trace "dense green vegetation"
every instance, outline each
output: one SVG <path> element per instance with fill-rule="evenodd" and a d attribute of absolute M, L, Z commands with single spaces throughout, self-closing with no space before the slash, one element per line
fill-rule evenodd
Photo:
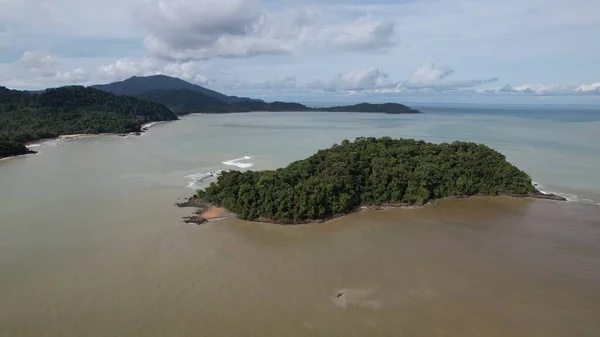
<path fill-rule="evenodd" d="M 359 138 L 352 142 L 347 140 L 326 150 L 321 150 L 309 158 L 295 162 L 284 168 L 276 170 L 239 172 L 235 171 L 225 172 L 208 189 L 196 191 L 199 199 L 225 207 L 244 219 L 265 219 L 285 223 L 300 223 L 312 220 L 325 219 L 351 212 L 362 205 L 405 204 L 422 204 L 432 199 L 454 196 L 514 194 L 526 194 L 536 192 L 529 176 L 508 162 L 503 155 L 484 145 L 462 142 L 435 144 L 409 139 Z"/>
<path fill-rule="evenodd" d="M 56 137 L 62 134 L 95 133 L 120 133 L 139 132 L 142 124 L 153 121 L 174 120 L 178 118 L 166 106 L 145 101 L 132 97 L 119 96 L 99 90 L 77 86 L 72 86 L 53 89 L 49 89 L 39 93 L 32 93 L 7 89 L 0 86 L 0 157 L 23 154 L 28 152 L 23 144 L 39 139 Z"/>

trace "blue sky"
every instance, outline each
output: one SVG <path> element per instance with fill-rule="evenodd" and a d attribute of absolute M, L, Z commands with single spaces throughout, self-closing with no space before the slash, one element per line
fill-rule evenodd
<path fill-rule="evenodd" d="M 573 102 L 600 104 L 600 1 L 582 0 L 377 0 L 108 0 L 0 0 L 0 85 L 21 89 L 34 89 L 71 84 L 89 85 L 160 73 L 174 76 L 227 93 L 275 99 L 279 98 L 341 101 L 348 100 L 437 101 Z"/>

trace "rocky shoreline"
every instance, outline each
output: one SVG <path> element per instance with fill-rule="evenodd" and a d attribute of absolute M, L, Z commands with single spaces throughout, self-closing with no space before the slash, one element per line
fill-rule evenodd
<path fill-rule="evenodd" d="M 331 217 L 323 219 L 316 219 L 297 222 L 287 220 L 260 218 L 251 221 L 253 222 L 286 225 L 320 224 L 326 223 L 345 216 L 365 210 L 369 210 L 380 211 L 389 209 L 419 207 L 436 204 L 439 199 L 433 199 L 425 203 L 390 203 L 378 205 L 364 205 L 359 207 L 350 213 L 335 215 Z M 188 207 L 197 208 L 197 211 L 192 216 L 184 217 L 182 221 L 186 223 L 201 225 L 209 221 L 223 218 L 229 213 L 225 209 L 206 202 L 193 195 L 183 202 L 174 204 L 179 207 Z M 501 196 L 517 198 L 527 198 L 560 201 L 567 201 L 567 199 L 558 195 L 550 193 L 545 194 L 538 191 L 537 193 L 519 194 L 508 194 L 496 195 Z M 461 195 L 457 196 L 447 197 L 441 199 L 467 199 L 473 196 Z M 485 197 L 492 197 L 489 195 L 480 194 L 474 196 Z"/>
<path fill-rule="evenodd" d="M 193 215 L 185 217 L 181 220 L 185 223 L 191 224 L 202 225 L 212 220 L 216 220 L 220 219 L 225 218 L 228 213 L 224 208 L 221 208 L 201 200 L 194 195 L 187 199 L 183 202 L 176 203 L 175 206 L 183 208 L 197 208 Z"/>

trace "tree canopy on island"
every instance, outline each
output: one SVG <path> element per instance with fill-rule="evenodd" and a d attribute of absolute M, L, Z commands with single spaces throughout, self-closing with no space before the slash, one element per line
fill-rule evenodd
<path fill-rule="evenodd" d="M 143 101 L 137 98 L 124 96 L 119 96 L 96 89 L 77 86 L 70 86 L 53 89 L 48 89 L 39 93 L 34 93 L 7 89 L 0 86 L 0 158 L 13 155 L 28 153 L 25 143 L 39 139 L 56 137 L 61 134 L 96 133 L 120 133 L 139 132 L 142 124 L 153 121 L 174 120 L 178 118 L 164 105 Z"/>
<path fill-rule="evenodd" d="M 294 162 L 285 168 L 261 171 L 226 171 L 206 189 L 197 191 L 197 198 L 227 208 L 242 219 L 251 220 L 261 219 L 285 223 L 297 223 L 330 218 L 352 212 L 360 206 L 423 204 L 433 199 L 454 196 L 522 194 L 529 194 L 537 192 L 529 176 L 508 162 L 504 155 L 486 146 L 469 142 L 460 142 L 436 144 L 408 139 L 383 138 L 358 138 L 353 142 L 346 140 L 328 149 L 319 151 L 309 158 Z"/>

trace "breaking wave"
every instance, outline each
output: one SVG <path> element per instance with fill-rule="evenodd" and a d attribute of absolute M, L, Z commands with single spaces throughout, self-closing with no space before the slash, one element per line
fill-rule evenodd
<path fill-rule="evenodd" d="M 218 169 L 208 172 L 202 172 L 189 175 L 184 177 L 189 181 L 187 188 L 198 189 L 200 185 L 208 181 L 215 180 L 224 172 L 230 171 L 227 169 Z M 253 158 L 247 156 L 242 157 L 222 162 L 222 164 L 229 166 L 235 166 L 239 168 L 247 168 L 251 167 L 255 164 L 247 161 Z"/>
<path fill-rule="evenodd" d="M 189 180 L 189 184 L 186 186 L 189 188 L 197 189 L 199 187 L 198 185 L 208 180 L 215 179 L 223 172 L 227 170 L 214 170 L 216 171 L 212 171 L 204 173 L 198 173 L 186 176 L 185 178 Z"/>
<path fill-rule="evenodd" d="M 142 125 L 141 128 L 142 129 L 147 129 L 159 123 L 161 123 L 161 121 L 157 121 L 155 122 L 150 122 Z"/>
<path fill-rule="evenodd" d="M 223 162 L 223 164 L 231 166 L 235 166 L 241 168 L 248 168 L 253 166 L 254 164 L 250 162 L 242 162 L 242 161 L 251 159 L 251 157 L 247 156 L 243 157 L 230 160 Z"/>
<path fill-rule="evenodd" d="M 554 191 L 550 191 L 544 190 L 545 186 L 539 183 L 533 181 L 533 185 L 537 188 L 539 192 L 546 194 L 554 194 L 560 196 L 564 198 L 569 202 L 578 202 L 583 203 L 600 205 L 600 203 L 596 203 L 594 200 L 585 198 L 580 198 L 578 195 L 574 194 L 567 193 Z"/>
<path fill-rule="evenodd" d="M 48 146 L 55 147 L 60 145 L 61 141 L 60 139 L 51 139 L 53 140 L 48 140 L 37 143 L 34 143 L 26 145 L 27 148 L 35 148 L 43 146 Z"/>

